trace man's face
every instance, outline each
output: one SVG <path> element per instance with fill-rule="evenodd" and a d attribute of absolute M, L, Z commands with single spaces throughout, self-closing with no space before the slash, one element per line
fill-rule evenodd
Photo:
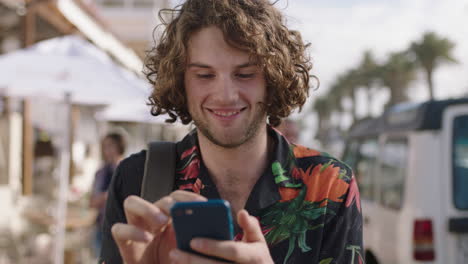
<path fill-rule="evenodd" d="M 102 143 L 102 153 L 103 159 L 105 163 L 112 163 L 115 159 L 115 158 L 119 156 L 119 152 L 117 144 L 110 138 L 109 137 L 105 137 Z"/>
<path fill-rule="evenodd" d="M 224 41 L 221 30 L 211 25 L 193 34 L 188 43 L 188 60 L 184 79 L 189 111 L 195 124 L 203 136 L 207 138 L 216 145 L 228 148 L 233 148 L 239 146 L 253 138 L 260 129 L 266 129 L 266 114 L 261 105 L 266 99 L 266 83 L 262 69 L 250 61 L 248 53 L 241 51 L 230 46 Z"/>

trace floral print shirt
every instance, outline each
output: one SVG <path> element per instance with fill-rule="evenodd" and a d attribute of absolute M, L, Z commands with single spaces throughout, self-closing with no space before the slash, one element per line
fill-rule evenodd
<path fill-rule="evenodd" d="M 270 165 L 264 172 L 255 185 L 247 201 L 245 208 L 250 214 L 258 217 L 272 257 L 275 263 L 314 263 L 323 264 L 342 263 L 359 264 L 363 263 L 362 238 L 362 219 L 359 192 L 355 178 L 347 165 L 325 153 L 290 143 L 276 130 L 269 126 L 268 133 L 276 144 L 270 158 Z M 144 161 L 144 151 L 128 158 L 120 165 L 111 185 L 104 227 L 103 249 L 100 260 L 109 263 L 121 263 L 120 257 L 110 234 L 110 227 L 117 222 L 126 222 L 122 204 L 127 195 L 140 193 Z M 177 153 L 175 189 L 193 191 L 211 199 L 220 199 L 220 196 L 201 159 L 198 147 L 197 132 L 194 130 L 181 141 L 177 143 Z M 243 234 L 239 229 L 235 239 L 240 240 Z M 134 176 L 125 175 L 131 171 Z"/>

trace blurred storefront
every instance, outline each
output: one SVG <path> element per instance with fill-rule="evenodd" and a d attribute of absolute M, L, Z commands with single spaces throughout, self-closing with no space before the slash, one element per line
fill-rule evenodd
<path fill-rule="evenodd" d="M 0 0 L 0 53 L 6 53 L 21 48 L 29 46 L 39 41 L 59 36 L 71 34 L 79 34 L 88 39 L 103 50 L 107 52 L 117 61 L 129 69 L 139 74 L 142 68 L 142 64 L 140 59 L 133 50 L 122 43 L 109 28 L 95 10 L 92 5 L 79 0 Z"/>
<path fill-rule="evenodd" d="M 129 153 L 141 149 L 149 140 L 178 140 L 188 128 L 178 125 L 166 127 L 161 120 L 148 116 L 148 109 L 142 100 L 127 100 L 127 104 L 88 102 L 64 96 L 61 100 L 50 96 L 50 90 L 30 95 L 16 95 L 10 87 L 4 87 L 0 84 L 0 204 L 3 216 L 0 220 L 0 263 L 89 263 L 94 260 L 90 252 L 90 227 L 94 222 L 97 213 L 88 208 L 89 190 L 96 170 L 100 162 L 100 139 L 107 131 L 118 130 L 127 135 L 129 143 Z M 98 14 L 96 7 L 80 1 L 64 0 L 38 0 L 34 1 L 0 0 L 0 57 L 11 54 L 20 49 L 30 47 L 41 41 L 72 34 L 88 42 L 106 53 L 116 65 L 132 73 L 133 77 L 127 77 L 129 82 L 141 82 L 142 60 L 136 52 L 117 37 Z M 24 80 L 31 79 L 33 75 L 25 73 Z M 126 116 L 114 110 L 126 109 Z M 65 182 L 66 196 L 61 188 Z M 62 255 L 56 253 L 62 250 Z"/>
<path fill-rule="evenodd" d="M 154 41 L 153 34 L 159 34 L 160 31 L 154 31 L 155 28 L 160 21 L 158 20 L 160 10 L 169 6 L 171 2 L 168 0 L 93 0 L 95 10 L 99 10 L 99 13 L 103 20 L 109 27 L 111 31 L 115 33 L 122 41 L 127 46 L 131 48 L 138 54 L 140 58 L 144 58 L 145 52 L 150 48 Z"/>

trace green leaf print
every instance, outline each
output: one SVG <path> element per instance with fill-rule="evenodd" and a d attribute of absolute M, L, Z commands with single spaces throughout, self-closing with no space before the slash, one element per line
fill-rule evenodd
<path fill-rule="evenodd" d="M 307 252 L 311 250 L 311 248 L 307 246 L 306 241 L 306 232 L 304 232 L 299 235 L 299 239 L 298 243 L 300 248 L 301 248 L 302 252 Z"/>
<path fill-rule="evenodd" d="M 346 248 L 347 250 L 351 250 L 352 252 L 352 258 L 350 263 L 353 264 L 354 264 L 355 256 L 357 254 L 358 254 L 358 258 L 359 258 L 361 254 L 360 254 L 359 250 L 360 252 L 361 247 L 358 245 L 349 245 Z"/>
<path fill-rule="evenodd" d="M 332 161 L 333 162 L 331 159 L 330 161 L 324 164 L 323 165 L 321 169 L 320 168 L 320 172 L 323 172 L 325 169 L 331 165 L 332 165 Z"/>
<path fill-rule="evenodd" d="M 328 213 L 333 214 L 335 213 L 325 207 L 320 207 L 322 201 L 316 202 L 304 201 L 307 190 L 307 186 L 303 185 L 299 194 L 295 199 L 287 202 L 279 202 L 272 206 L 262 213 L 260 218 L 262 225 L 272 229 L 265 236 L 266 241 L 270 245 L 276 244 L 286 239 L 289 239 L 289 245 L 288 252 L 284 260 L 286 264 L 288 260 L 293 252 L 295 247 L 299 247 L 303 253 L 312 250 L 306 243 L 307 231 L 324 227 L 323 221 L 315 224 L 313 220 L 317 220 Z"/>
<path fill-rule="evenodd" d="M 333 258 L 326 258 L 328 259 L 324 259 L 319 262 L 319 264 L 330 264 L 333 260 Z"/>
<path fill-rule="evenodd" d="M 272 164 L 272 171 L 274 176 L 275 174 L 275 183 L 277 184 L 282 182 L 287 181 L 290 179 L 283 174 L 286 172 L 282 167 L 281 164 L 277 161 Z"/>
<path fill-rule="evenodd" d="M 311 209 L 307 210 L 307 209 L 299 213 L 306 219 L 309 220 L 314 220 L 318 218 L 326 213 L 326 207 L 321 208 Z"/>
<path fill-rule="evenodd" d="M 302 186 L 304 184 L 300 183 L 296 184 L 290 183 L 289 182 L 284 185 L 284 186 L 288 188 L 298 188 Z"/>
<path fill-rule="evenodd" d="M 286 264 L 287 262 L 287 261 L 293 252 L 294 250 L 294 245 L 296 241 L 296 237 L 294 236 L 295 237 L 291 237 L 289 241 L 289 246 L 286 257 L 285 258 L 283 262 L 283 264 Z"/>
<path fill-rule="evenodd" d="M 343 169 L 341 169 L 338 177 L 340 179 L 349 181 L 350 179 L 351 181 L 351 177 L 349 177 L 347 171 Z"/>
<path fill-rule="evenodd" d="M 295 233 L 300 234 L 305 232 L 303 231 L 308 229 L 307 228 L 308 223 L 307 219 L 306 219 L 299 217 L 295 217 L 297 216 L 293 217 L 298 219 L 295 221 L 291 221 L 290 224 L 292 225 L 291 230 L 292 233 Z"/>

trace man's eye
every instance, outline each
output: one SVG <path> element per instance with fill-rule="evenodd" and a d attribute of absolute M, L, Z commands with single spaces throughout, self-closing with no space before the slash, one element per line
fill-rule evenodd
<path fill-rule="evenodd" d="M 253 73 L 249 73 L 251 74 L 237 74 L 237 78 L 238 77 L 242 79 L 248 79 L 254 77 L 255 74 Z"/>
<path fill-rule="evenodd" d="M 203 79 L 210 79 L 214 77 L 216 75 L 212 74 L 197 74 L 197 77 Z"/>

